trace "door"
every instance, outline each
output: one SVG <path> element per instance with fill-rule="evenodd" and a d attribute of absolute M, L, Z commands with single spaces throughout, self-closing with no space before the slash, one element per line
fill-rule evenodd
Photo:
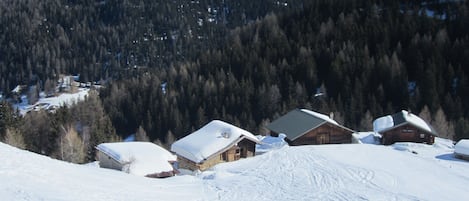
<path fill-rule="evenodd" d="M 318 133 L 317 138 L 316 136 L 316 140 L 317 144 L 328 144 L 329 142 L 329 133 Z"/>

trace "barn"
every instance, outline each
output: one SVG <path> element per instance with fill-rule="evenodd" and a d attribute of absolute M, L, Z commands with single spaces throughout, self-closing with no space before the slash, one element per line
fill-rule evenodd
<path fill-rule="evenodd" d="M 114 143 L 103 143 L 96 146 L 97 152 L 96 156 L 99 163 L 100 167 L 105 168 L 113 169 L 125 172 L 130 174 L 149 177 L 161 178 L 173 176 L 178 172 L 173 167 L 173 165 L 177 160 L 176 156 L 163 148 L 153 143 L 147 142 L 118 142 Z"/>
<path fill-rule="evenodd" d="M 433 144 L 434 142 L 434 137 L 437 136 L 437 133 L 429 124 L 419 117 L 405 110 L 399 112 L 394 114 L 381 117 L 376 119 L 373 123 L 373 128 L 375 132 L 381 134 L 381 144 L 385 145 L 389 145 L 398 142 L 411 142 Z"/>
<path fill-rule="evenodd" d="M 179 168 L 193 170 L 199 170 L 203 171 L 219 163 L 234 161 L 244 158 L 255 156 L 255 145 L 261 142 L 254 136 L 254 135 L 247 131 L 220 120 L 213 120 L 198 130 L 181 139 L 178 140 L 172 144 L 171 149 L 178 156 Z"/>
<path fill-rule="evenodd" d="M 305 109 L 295 109 L 275 120 L 265 127 L 270 130 L 272 136 L 277 136 L 282 133 L 286 135 L 285 140 L 291 145 L 307 145 L 330 144 L 352 143 L 352 135 L 355 131 L 352 130 L 339 124 L 331 118 L 329 116 Z"/>
<path fill-rule="evenodd" d="M 469 139 L 463 139 L 456 143 L 456 144 L 454 148 L 454 153 L 456 157 L 464 160 L 469 160 Z"/>

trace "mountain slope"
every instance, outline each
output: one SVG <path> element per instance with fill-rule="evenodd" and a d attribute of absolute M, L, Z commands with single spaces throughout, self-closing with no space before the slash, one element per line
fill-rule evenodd
<path fill-rule="evenodd" d="M 6 144 L 0 143 L 1 162 L 0 167 L 0 194 L 3 200 L 202 200 L 204 197 L 202 185 L 201 181 L 190 176 L 175 177 L 163 180 L 138 177 L 111 170 L 82 165 L 77 165 L 56 160 L 43 156 L 17 149 Z"/>
<path fill-rule="evenodd" d="M 469 182 L 469 177 L 465 173 L 469 167 L 469 163 L 451 158 L 452 148 L 445 140 L 435 146 L 410 143 L 404 143 L 391 146 L 385 146 L 364 144 L 287 147 L 254 158 L 241 161 L 237 163 L 223 164 L 216 167 L 214 171 L 204 173 L 202 177 L 206 179 L 206 183 L 210 189 L 214 189 L 218 192 L 220 200 L 282 200 L 286 199 L 297 200 L 462 200 L 467 194 L 466 186 Z"/>
<path fill-rule="evenodd" d="M 112 170 L 99 169 L 95 167 L 66 163 L 14 148 L 0 143 L 0 150 L 2 161 L 0 165 L 0 194 L 4 200 L 288 200 L 465 200 L 467 193 L 469 162 L 459 160 L 452 157 L 453 147 L 450 141 L 438 139 L 434 145 L 403 143 L 387 146 L 364 144 L 285 147 L 251 158 L 229 163 L 221 164 L 196 176 L 180 176 L 164 179 L 151 179 L 134 176 Z"/>

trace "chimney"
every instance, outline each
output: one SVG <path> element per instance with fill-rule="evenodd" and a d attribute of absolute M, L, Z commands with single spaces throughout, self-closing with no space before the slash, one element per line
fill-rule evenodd
<path fill-rule="evenodd" d="M 329 117 L 332 121 L 334 118 L 334 113 L 332 112 L 330 112 Z"/>
<path fill-rule="evenodd" d="M 230 130 L 226 130 L 221 133 L 222 137 L 226 138 L 230 138 Z"/>

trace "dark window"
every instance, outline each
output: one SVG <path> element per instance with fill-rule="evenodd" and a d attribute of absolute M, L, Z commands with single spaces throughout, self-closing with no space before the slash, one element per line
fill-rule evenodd
<path fill-rule="evenodd" d="M 415 130 L 409 129 L 402 129 L 402 133 L 413 133 L 414 131 Z"/>
<path fill-rule="evenodd" d="M 227 156 L 227 152 L 223 152 L 225 153 L 222 153 L 222 158 L 220 158 L 224 161 L 227 161 L 228 157 Z"/>
<path fill-rule="evenodd" d="M 235 160 L 239 160 L 240 158 L 240 147 L 237 147 L 235 152 L 234 159 Z"/>

